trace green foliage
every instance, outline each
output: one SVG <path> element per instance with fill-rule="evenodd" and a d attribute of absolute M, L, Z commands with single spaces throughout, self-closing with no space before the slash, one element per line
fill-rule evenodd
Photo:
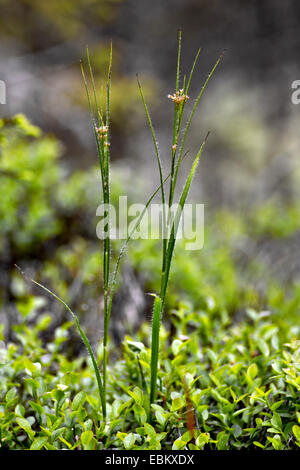
<path fill-rule="evenodd" d="M 232 257 L 230 245 L 218 238 L 213 228 L 207 228 L 205 235 L 205 247 L 199 251 L 187 251 L 183 242 L 178 241 L 171 275 L 171 281 L 169 285 L 167 302 L 171 307 L 179 301 L 192 302 L 193 305 L 205 307 L 209 304 L 212 311 L 219 311 L 223 309 L 230 313 L 236 310 L 237 305 L 241 305 L 243 298 L 251 296 L 251 286 L 242 286 L 237 268 Z M 143 240 L 143 242 L 135 241 L 128 254 L 131 261 L 143 273 L 148 291 L 159 289 L 159 278 L 157 270 L 159 259 L 158 242 L 154 240 Z"/>
<path fill-rule="evenodd" d="M 2 193 L 0 203 L 0 216 L 1 220 L 0 231 L 0 250 L 5 249 L 5 241 L 9 240 L 16 252 L 25 252 L 31 249 L 34 244 L 39 244 L 51 237 L 57 235 L 62 228 L 52 206 L 52 200 L 55 188 L 60 178 L 60 170 L 55 161 L 59 154 L 59 144 L 55 139 L 48 137 L 42 137 L 39 129 L 28 122 L 24 116 L 18 115 L 13 118 L 0 120 L 0 176 Z"/>
<path fill-rule="evenodd" d="M 275 199 L 267 201 L 265 204 L 253 208 L 250 218 L 253 227 L 253 231 L 256 236 L 268 236 L 274 238 L 282 238 L 291 235 L 300 228 L 300 210 L 298 204 L 283 204 Z"/>
<path fill-rule="evenodd" d="M 67 333 L 62 336 L 58 331 L 47 345 L 42 345 L 41 336 L 49 324 L 50 317 L 43 317 L 31 328 L 24 326 L 14 328 L 17 339 L 16 343 L 0 344 L 0 422 L 1 448 L 38 450 L 75 449 L 92 450 L 96 449 L 149 450 L 253 449 L 257 447 L 272 450 L 297 449 L 300 445 L 300 406 L 299 402 L 300 376 L 299 359 L 300 343 L 295 338 L 299 331 L 278 328 L 275 322 L 259 312 L 251 311 L 249 320 L 239 324 L 226 325 L 212 321 L 209 312 L 195 311 L 183 305 L 172 314 L 172 337 L 164 326 L 160 331 L 160 351 L 158 377 L 157 403 L 152 405 L 152 423 L 148 422 L 146 389 L 150 382 L 150 362 L 151 352 L 148 346 L 150 326 L 145 323 L 134 341 L 126 336 L 120 357 L 108 369 L 107 425 L 103 421 L 92 363 L 84 357 L 68 360 L 62 349 L 73 325 L 69 322 L 59 327 Z"/>
<path fill-rule="evenodd" d="M 37 0 L 27 0 L 24 6 L 17 0 L 1 0 L 2 13 L 0 23 L 2 33 L 6 36 L 10 36 L 14 31 L 14 37 L 26 42 L 32 47 L 41 47 L 55 41 L 56 43 L 63 40 L 77 37 L 87 32 L 88 29 L 99 24 L 99 22 L 105 23 L 112 20 L 117 5 L 123 0 L 53 0 L 50 2 L 40 2 Z M 43 31 L 47 31 L 46 36 Z"/>

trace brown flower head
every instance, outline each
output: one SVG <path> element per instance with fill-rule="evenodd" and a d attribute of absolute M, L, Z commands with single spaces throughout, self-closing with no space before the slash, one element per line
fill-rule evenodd
<path fill-rule="evenodd" d="M 183 103 L 185 103 L 189 98 L 189 96 L 185 94 L 184 93 L 184 89 L 179 89 L 181 90 L 177 91 L 172 95 L 169 94 L 168 97 L 170 99 L 177 105 L 179 106 L 180 105 Z"/>

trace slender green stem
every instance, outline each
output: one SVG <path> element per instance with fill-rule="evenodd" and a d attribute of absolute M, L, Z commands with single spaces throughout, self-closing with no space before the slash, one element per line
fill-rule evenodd
<path fill-rule="evenodd" d="M 177 62 L 176 79 L 176 91 L 180 90 L 179 89 L 180 70 L 180 66 L 181 50 L 182 37 L 182 33 L 181 29 L 179 29 L 178 40 L 178 49 Z"/>
<path fill-rule="evenodd" d="M 161 160 L 157 141 L 153 125 L 144 96 L 140 82 L 137 74 L 137 80 L 140 93 L 142 101 L 145 111 L 148 122 L 151 132 L 157 160 L 159 172 L 161 192 L 162 208 L 162 215 L 163 219 L 162 226 L 162 237 L 163 251 L 163 255 L 162 259 L 163 259 L 162 269 L 164 272 L 164 263 L 166 251 L 167 243 L 166 233 L 167 227 L 166 213 L 165 204 L 165 194 L 163 180 L 163 174 Z"/>
<path fill-rule="evenodd" d="M 85 334 L 80 325 L 78 317 L 64 301 L 49 289 L 43 285 L 32 279 L 28 279 L 33 283 L 48 293 L 61 303 L 63 304 L 65 308 L 69 311 L 73 318 L 80 335 L 87 349 L 90 356 L 96 377 L 99 395 L 103 414 L 103 418 L 106 419 L 106 403 L 103 385 L 102 382 L 98 366 L 96 360 L 89 342 Z M 27 280 L 26 276 L 23 272 L 16 264 L 16 266 L 18 269 Z"/>
<path fill-rule="evenodd" d="M 149 407 L 151 411 L 151 405 L 156 399 L 159 346 L 159 340 L 160 324 L 164 307 L 169 278 L 172 259 L 173 257 L 177 233 L 181 217 L 186 201 L 192 181 L 194 176 L 208 135 L 207 135 L 198 152 L 195 158 L 182 192 L 171 229 L 166 248 L 163 253 L 163 268 L 161 274 L 161 282 L 160 295 L 155 298 L 152 325 L 151 363 L 150 402 Z M 177 182 L 179 168 L 183 159 L 183 152 L 190 126 L 197 107 L 207 85 L 215 70 L 223 56 L 224 51 L 215 64 L 204 84 L 194 104 L 187 123 L 181 144 L 177 163 L 175 163 L 176 159 L 177 145 L 182 124 L 185 102 L 188 98 L 188 92 L 195 67 L 201 48 L 197 52 L 185 89 L 186 80 L 184 76 L 184 81 L 183 88 L 180 92 L 186 98 L 179 102 L 174 101 L 173 143 L 172 148 L 171 169 L 170 173 L 171 177 L 169 191 L 169 213 L 167 219 L 167 228 L 169 231 L 170 219 L 170 210 L 173 203 L 174 195 Z M 179 93 L 179 76 L 180 66 L 181 42 L 181 32 L 179 38 L 176 81 L 176 93 Z"/>
<path fill-rule="evenodd" d="M 156 296 L 155 297 L 152 322 L 152 330 L 151 353 L 151 368 L 150 366 L 151 373 L 150 396 L 150 405 L 155 402 L 156 397 L 157 381 L 158 360 L 159 356 L 159 335 L 161 318 L 162 308 L 162 301 L 160 297 Z"/>
<path fill-rule="evenodd" d="M 176 239 L 178 229 L 183 210 L 185 205 L 189 190 L 201 156 L 204 147 L 209 134 L 208 133 L 199 150 L 195 158 L 191 169 L 183 189 L 176 212 L 173 223 L 171 232 L 168 243 L 166 259 L 166 270 L 162 278 L 162 286 L 160 294 L 162 301 L 162 305 L 164 305 L 170 270 Z"/>
<path fill-rule="evenodd" d="M 200 100 L 206 88 L 216 69 L 223 57 L 225 51 L 223 51 L 214 65 L 207 78 L 202 88 L 195 101 L 191 112 L 187 123 L 182 141 L 181 145 L 178 159 L 176 167 L 174 179 L 175 179 L 175 186 L 177 180 L 179 168 L 181 161 L 185 144 L 190 127 L 192 121 Z M 173 201 L 174 195 L 174 186 L 172 189 L 172 196 L 171 200 Z"/>
<path fill-rule="evenodd" d="M 135 224 L 124 243 L 120 251 L 116 262 L 115 267 L 110 285 L 110 303 L 112 302 L 112 298 L 115 291 L 116 285 L 116 281 L 119 268 L 122 257 L 124 254 L 126 250 L 128 244 L 140 223 L 144 215 L 150 204 L 156 195 L 157 195 L 161 188 L 161 184 L 154 192 L 150 197 L 146 203 Z M 170 174 L 163 180 L 163 184 L 167 181 L 170 176 Z"/>
<path fill-rule="evenodd" d="M 103 126 L 104 124 L 102 114 L 101 105 L 97 103 L 99 102 L 98 101 L 95 82 L 90 56 L 88 46 L 86 49 L 88 65 L 91 80 L 92 84 L 94 101 L 96 109 L 96 111 L 98 126 L 102 125 Z"/>
<path fill-rule="evenodd" d="M 103 163 L 102 152 L 102 148 L 99 139 L 97 131 L 97 128 L 90 96 L 88 85 L 83 66 L 81 63 L 81 70 L 82 74 L 88 102 L 91 117 L 94 133 L 96 142 L 98 157 L 99 155 L 99 162 L 101 175 L 102 189 L 104 195 L 105 187 L 105 183 L 104 185 L 105 180 Z"/>
<path fill-rule="evenodd" d="M 106 209 L 104 216 L 109 220 L 104 229 L 105 233 L 103 255 L 103 279 L 104 301 L 104 313 L 103 364 L 103 387 L 105 400 L 106 402 L 107 376 L 108 350 L 108 336 L 110 312 L 109 286 L 110 266 L 111 243 L 110 236 L 110 215 L 109 211 L 110 197 L 110 159 L 109 142 L 110 138 L 109 134 L 110 118 L 111 81 L 112 52 L 112 46 L 111 44 L 109 59 L 108 73 L 106 87 L 106 106 L 105 127 L 102 113 L 102 109 L 98 102 L 97 94 L 93 72 L 88 49 L 87 50 L 87 57 L 93 93 L 94 102 L 98 116 L 94 118 L 93 108 L 86 78 L 82 66 L 82 72 L 94 129 L 100 166 L 102 186 L 103 199 Z M 96 127 L 96 118 L 98 123 L 99 128 Z"/>
<path fill-rule="evenodd" d="M 162 279 L 161 286 L 160 296 L 156 296 L 155 298 L 152 322 L 151 362 L 150 397 L 150 403 L 149 408 L 151 414 L 151 404 L 155 402 L 156 397 L 157 383 L 158 357 L 159 357 L 159 336 L 161 319 L 163 311 L 165 300 L 168 283 L 171 264 L 176 241 L 176 237 L 182 213 L 191 184 L 195 173 L 208 135 L 201 146 L 199 151 L 193 163 L 192 167 L 185 184 L 180 198 L 179 205 L 176 212 L 172 226 L 172 228 L 168 243 L 166 257 L 165 268 L 165 272 L 162 272 L 161 279 Z"/>
<path fill-rule="evenodd" d="M 172 147 L 171 166 L 171 176 L 169 194 L 171 195 L 174 182 L 175 159 L 176 157 L 176 146 L 178 135 L 179 116 L 180 112 L 179 113 L 179 108 L 176 102 L 174 102 L 174 108 L 173 131 Z M 176 78 L 175 93 L 179 92 L 180 69 L 181 51 L 182 33 L 179 29 L 178 46 L 177 64 L 176 73 Z M 171 204 L 170 197 L 169 198 L 169 208 Z"/>
<path fill-rule="evenodd" d="M 112 44 L 111 44 L 109 60 L 108 75 L 106 89 L 106 123 L 107 131 L 106 146 L 104 150 L 105 183 L 104 203 L 108 209 L 107 213 L 108 221 L 106 228 L 106 234 L 104 242 L 104 328 L 103 351 L 103 383 L 105 396 L 106 396 L 107 386 L 107 370 L 108 356 L 109 322 L 110 318 L 109 305 L 109 284 L 110 262 L 111 249 L 110 230 L 110 215 L 109 211 L 110 203 L 110 162 L 109 139 L 110 113 L 111 87 L 111 76 L 112 54 Z"/>

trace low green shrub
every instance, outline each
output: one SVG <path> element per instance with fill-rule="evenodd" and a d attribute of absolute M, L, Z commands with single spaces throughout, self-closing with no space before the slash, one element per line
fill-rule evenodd
<path fill-rule="evenodd" d="M 90 360 L 83 356 L 74 359 L 65 356 L 64 345 L 68 340 L 72 323 L 68 322 L 60 326 L 49 343 L 43 345 L 41 336 L 51 323 L 51 316 L 43 315 L 31 329 L 25 324 L 14 327 L 17 342 L 8 344 L 1 343 L 0 358 L 0 447 L 4 449 L 136 449 L 148 450 L 153 449 L 197 450 L 204 449 L 297 449 L 300 445 L 300 355 L 299 328 L 280 330 L 266 313 L 248 312 L 249 319 L 237 325 L 212 321 L 210 313 L 203 310 L 195 312 L 183 304 L 171 317 L 172 328 L 161 327 L 157 401 L 152 407 L 152 424 L 147 421 L 147 392 L 150 382 L 150 351 L 149 347 L 150 325 L 145 323 L 135 338 L 126 337 L 117 360 L 108 369 L 107 398 L 107 421 L 104 425 L 93 369 Z M 102 361 L 103 347 L 99 345 L 97 361 Z"/>

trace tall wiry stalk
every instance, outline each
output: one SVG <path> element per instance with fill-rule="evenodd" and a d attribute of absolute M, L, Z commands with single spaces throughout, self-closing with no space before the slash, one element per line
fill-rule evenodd
<path fill-rule="evenodd" d="M 83 67 L 81 67 L 83 77 L 89 104 L 96 142 L 101 175 L 103 199 L 105 209 L 104 216 L 107 223 L 104 228 L 105 235 L 104 238 L 103 264 L 103 279 L 104 301 L 104 327 L 103 350 L 103 368 L 102 366 L 104 402 L 103 414 L 106 418 L 106 402 L 107 380 L 108 341 L 108 336 L 110 312 L 109 285 L 111 248 L 110 227 L 109 221 L 110 219 L 109 207 L 110 201 L 110 152 L 109 148 L 110 144 L 109 140 L 110 116 L 111 80 L 112 50 L 112 46 L 110 50 L 108 72 L 106 86 L 106 108 L 105 117 L 103 116 L 101 107 L 98 102 L 96 87 L 92 68 L 88 49 L 87 52 L 88 66 L 92 85 L 95 110 L 93 107 L 86 78 Z"/>
<path fill-rule="evenodd" d="M 193 178 L 195 174 L 208 134 L 207 135 L 195 157 L 180 197 L 178 206 L 173 221 L 170 216 L 172 203 L 173 204 L 179 169 L 183 158 L 186 141 L 192 120 L 204 91 L 216 68 L 223 57 L 223 52 L 212 69 L 194 103 L 179 146 L 179 140 L 181 132 L 185 105 L 189 98 L 188 93 L 191 81 L 200 52 L 198 49 L 187 83 L 184 75 L 182 87 L 180 89 L 180 69 L 181 47 L 182 38 L 180 30 L 179 36 L 176 79 L 175 90 L 174 94 L 168 96 L 174 103 L 173 134 L 172 139 L 170 180 L 168 200 L 168 214 L 163 213 L 163 242 L 161 280 L 160 294 L 155 296 L 152 321 L 151 360 L 151 364 L 150 371 L 151 375 L 150 382 L 149 409 L 151 414 L 151 404 L 155 402 L 157 391 L 157 378 L 159 354 L 159 335 L 161 322 L 165 301 L 172 259 L 173 257 L 177 233 L 181 217 Z M 139 82 L 139 87 L 142 99 L 149 125 L 152 135 L 159 169 L 160 181 L 163 181 L 162 167 L 155 133 L 142 90 Z M 164 203 L 166 196 L 162 186 L 162 202 Z"/>

